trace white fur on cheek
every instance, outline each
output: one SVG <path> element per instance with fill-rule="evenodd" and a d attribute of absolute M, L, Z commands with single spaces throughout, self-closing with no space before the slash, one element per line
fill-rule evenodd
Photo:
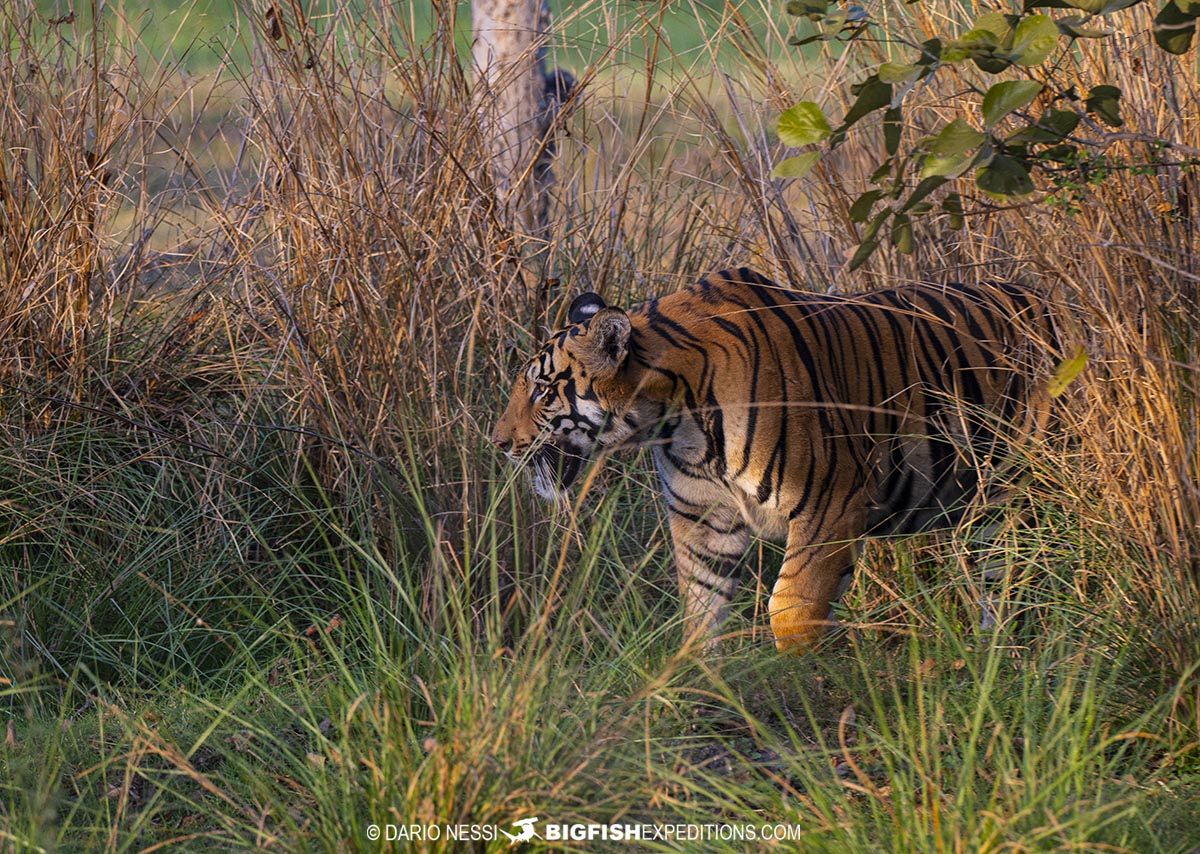
<path fill-rule="evenodd" d="M 565 502 L 568 497 L 566 492 L 559 488 L 553 475 L 546 466 L 535 462 L 532 466 L 532 483 L 536 494 L 545 501 L 560 503 Z"/>

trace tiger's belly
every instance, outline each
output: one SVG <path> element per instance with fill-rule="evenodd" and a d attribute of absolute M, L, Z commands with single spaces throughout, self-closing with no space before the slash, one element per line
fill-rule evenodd
<path fill-rule="evenodd" d="M 778 542 L 786 541 L 789 520 L 787 515 L 774 508 L 760 504 L 755 497 L 740 489 L 735 488 L 729 492 L 742 517 L 754 533 L 761 538 Z"/>
<path fill-rule="evenodd" d="M 760 502 L 743 484 L 726 480 L 722 463 L 712 454 L 710 440 L 689 413 L 684 412 L 669 426 L 669 439 L 654 447 L 653 457 L 670 507 L 695 515 L 720 508 L 736 510 L 756 537 L 780 541 L 786 539 L 788 520 L 786 514 Z"/>
<path fill-rule="evenodd" d="M 714 514 L 718 509 L 735 511 L 744 521 L 754 535 L 761 538 L 781 542 L 787 538 L 788 520 L 786 513 L 759 503 L 756 498 L 734 484 L 729 483 L 717 475 L 682 469 L 669 453 L 655 453 L 656 463 L 669 506 L 677 510 L 696 516 L 714 515 L 719 517 L 724 514 Z"/>
<path fill-rule="evenodd" d="M 789 519 L 785 510 L 781 510 L 781 494 L 774 492 L 763 502 L 758 495 L 758 486 L 764 474 L 755 467 L 748 467 L 739 478 L 727 479 L 726 465 L 729 449 L 724 447 L 721 454 L 713 454 L 711 440 L 689 412 L 680 412 L 669 428 L 669 439 L 654 448 L 655 462 L 670 505 L 678 509 L 723 508 L 735 509 L 756 537 L 781 542 L 786 540 Z"/>

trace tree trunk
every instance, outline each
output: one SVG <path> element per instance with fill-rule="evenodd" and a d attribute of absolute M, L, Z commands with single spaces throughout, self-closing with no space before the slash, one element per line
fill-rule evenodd
<path fill-rule="evenodd" d="M 551 21 L 548 0 L 472 0 L 473 30 L 473 57 L 477 72 L 475 99 L 490 158 L 491 176 L 509 224 L 517 231 L 535 238 L 545 238 L 549 223 L 549 189 L 554 181 L 551 165 L 554 152 L 552 132 L 556 111 L 569 94 L 575 82 L 569 73 L 558 69 L 548 74 L 544 63 Z"/>

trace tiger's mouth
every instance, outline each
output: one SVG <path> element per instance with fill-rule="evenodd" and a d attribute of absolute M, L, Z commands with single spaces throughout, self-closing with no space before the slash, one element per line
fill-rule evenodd
<path fill-rule="evenodd" d="M 563 501 L 567 496 L 567 491 L 574 483 L 587 460 L 587 455 L 572 449 L 563 448 L 547 441 L 536 450 L 530 460 L 531 475 L 535 492 L 543 499 L 549 501 Z"/>

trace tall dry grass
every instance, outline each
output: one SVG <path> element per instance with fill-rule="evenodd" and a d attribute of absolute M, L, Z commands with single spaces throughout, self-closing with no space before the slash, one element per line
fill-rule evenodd
<path fill-rule="evenodd" d="M 1107 40 L 1082 44 L 1059 64 L 1053 88 L 1083 92 L 1107 80 L 1121 86 L 1123 127 L 1114 130 L 1091 123 L 1086 148 L 1098 158 L 1087 168 L 1042 171 L 1036 195 L 1000 208 L 978 192 L 958 233 L 933 223 L 914 258 L 894 253 L 873 260 L 851 288 L 893 281 L 1017 278 L 1050 291 L 1061 303 L 1064 357 L 1080 344 L 1088 351 L 1089 368 L 1059 409 L 1068 447 L 1047 450 L 1037 466 L 1044 498 L 1065 508 L 1088 543 L 1104 554 L 1102 571 L 1082 560 L 1074 579 L 1082 596 L 1124 609 L 1132 596 L 1153 610 L 1156 639 L 1172 667 L 1185 669 L 1195 660 L 1197 572 L 1198 482 L 1196 379 L 1196 282 L 1195 171 L 1200 144 L 1196 119 L 1200 86 L 1193 65 L 1157 50 L 1149 36 L 1149 11 L 1140 8 L 1113 17 L 1118 34 Z M 864 189 L 878 151 L 849 150 L 823 177 L 821 220 L 853 234 L 845 203 Z M 991 77 L 968 67 L 962 75 L 921 96 L 922 107 L 906 114 L 915 138 L 963 114 L 962 100 L 953 98 L 964 82 L 985 88 Z M 975 11 L 963 4 L 941 4 L 934 15 L 929 7 L 917 7 L 902 32 L 917 43 L 945 31 L 947 20 L 971 21 Z M 891 55 L 882 47 L 874 56 L 882 61 Z"/>

